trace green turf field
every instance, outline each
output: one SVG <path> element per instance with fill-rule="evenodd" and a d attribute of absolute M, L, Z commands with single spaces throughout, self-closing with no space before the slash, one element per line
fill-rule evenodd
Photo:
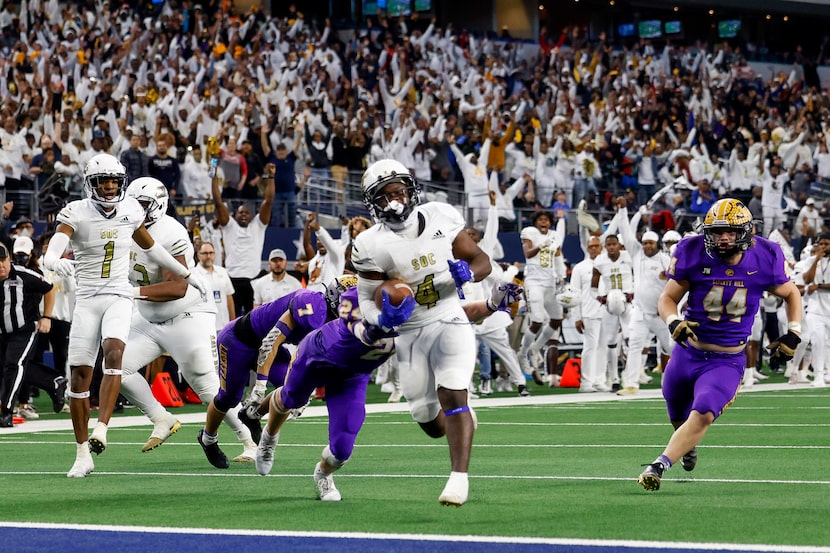
<path fill-rule="evenodd" d="M 64 477 L 75 456 L 71 429 L 0 436 L 0 488 L 5 499 L 2 520 L 19 521 L 345 532 L 440 534 L 827 546 L 830 542 L 830 390 L 799 387 L 739 394 L 737 402 L 714 424 L 699 450 L 699 465 L 692 474 L 677 466 L 668 471 L 660 492 L 644 492 L 635 482 L 642 466 L 658 456 L 671 433 L 661 398 L 598 402 L 596 394 L 566 394 L 580 403 L 533 404 L 517 399 L 514 406 L 490 406 L 516 394 L 497 394 L 497 399 L 476 402 L 479 421 L 472 458 L 470 502 L 460 509 L 442 507 L 436 502 L 450 469 L 445 441 L 428 439 L 406 413 L 370 412 L 351 461 L 334 477 L 344 499 L 338 504 L 317 502 L 311 472 L 327 439 L 326 418 L 307 415 L 285 426 L 271 477 L 257 477 L 253 464 L 234 464 L 228 471 L 212 469 L 194 438 L 200 425 L 192 421 L 156 451 L 143 454 L 139 450 L 151 427 L 111 428 L 109 449 L 96 460 L 96 473 L 81 481 Z M 219 439 L 230 458 L 242 451 L 233 434 L 224 426 Z M 182 416 L 201 409 L 190 407 L 175 411 Z M 536 389 L 532 401 L 544 400 Z M 373 390 L 372 399 L 386 398 Z"/>

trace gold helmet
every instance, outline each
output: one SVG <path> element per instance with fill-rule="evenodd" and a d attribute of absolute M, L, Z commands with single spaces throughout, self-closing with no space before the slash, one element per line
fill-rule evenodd
<path fill-rule="evenodd" d="M 748 208 L 739 200 L 731 198 L 717 201 L 708 211 L 704 219 L 703 225 L 704 241 L 707 253 L 712 257 L 729 258 L 739 252 L 747 250 L 751 246 L 753 230 L 752 215 Z M 719 237 L 721 231 L 732 231 L 736 233 L 735 241 L 731 243 L 722 242 Z"/>
<path fill-rule="evenodd" d="M 335 317 L 339 316 L 339 307 L 342 294 L 346 291 L 357 286 L 357 275 L 345 274 L 334 278 L 326 287 L 325 296 L 331 315 Z"/>

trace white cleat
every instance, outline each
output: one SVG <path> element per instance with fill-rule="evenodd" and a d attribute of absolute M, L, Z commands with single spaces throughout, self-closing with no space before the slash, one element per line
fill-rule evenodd
<path fill-rule="evenodd" d="M 77 458 L 67 475 L 68 478 L 84 478 L 94 471 L 94 463 L 92 457 L 88 457 L 83 457 Z"/>
<path fill-rule="evenodd" d="M 403 397 L 402 394 L 399 390 L 395 390 L 389 397 L 387 400 L 388 403 L 399 403 Z"/>
<path fill-rule="evenodd" d="M 540 351 L 535 350 L 531 350 L 529 356 L 531 365 L 534 369 L 541 370 L 545 369 L 545 361 Z"/>
<path fill-rule="evenodd" d="M 326 475 L 322 470 L 319 463 L 317 463 L 313 475 L 318 491 L 319 498 L 323 501 L 341 501 L 341 494 L 334 484 L 332 475 Z"/>
<path fill-rule="evenodd" d="M 98 455 L 99 455 L 105 451 L 107 447 L 107 426 L 97 426 L 90 436 L 88 442 L 90 451 Z"/>
<path fill-rule="evenodd" d="M 460 507 L 467 501 L 469 489 L 469 482 L 466 473 L 452 473 L 444 489 L 439 497 L 439 501 L 442 505 Z"/>
<path fill-rule="evenodd" d="M 142 452 L 148 452 L 162 445 L 170 436 L 178 431 L 181 427 L 181 423 L 171 413 L 166 413 L 160 422 L 154 424 L 154 428 L 147 442 L 142 447 Z"/>
<path fill-rule="evenodd" d="M 256 467 L 258 474 L 265 476 L 269 474 L 273 466 L 275 453 L 275 448 L 278 443 L 278 436 L 266 437 L 266 433 L 263 432 L 260 442 L 256 449 L 255 458 Z"/>
<path fill-rule="evenodd" d="M 257 449 L 257 445 L 252 440 L 248 439 L 243 441 L 243 452 L 232 460 L 232 462 L 249 463 L 253 463 L 256 461 Z"/>

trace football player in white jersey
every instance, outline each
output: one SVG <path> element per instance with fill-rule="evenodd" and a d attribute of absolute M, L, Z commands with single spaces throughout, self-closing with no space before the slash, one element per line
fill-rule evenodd
<path fill-rule="evenodd" d="M 637 393 L 641 382 L 643 361 L 641 351 L 648 346 L 650 336 L 653 334 L 657 337 L 658 353 L 662 358 L 662 366 L 665 367 L 674 344 L 667 326 L 660 317 L 657 310 L 658 299 L 668 280 L 666 271 L 672 258 L 658 246 L 659 236 L 653 230 L 643 233 L 641 243 L 636 240 L 635 233 L 645 208 L 633 216 L 629 223 L 623 199 L 618 205 L 622 205 L 616 217 L 620 219 L 617 226 L 634 264 L 634 279 L 637 291 L 634 297 L 628 332 L 629 339 L 628 354 L 622 376 L 622 387 L 617 395 L 631 395 Z"/>
<path fill-rule="evenodd" d="M 555 232 L 553 228 L 555 217 L 550 211 L 542 210 L 534 213 L 531 220 L 533 225 L 523 228 L 520 234 L 523 251 L 526 261 L 524 272 L 524 286 L 526 293 L 530 323 L 523 333 L 518 356 L 521 363 L 526 366 L 529 353 L 534 367 L 533 373 L 536 383 L 541 385 L 547 380 L 552 387 L 558 383 L 556 365 L 558 357 L 558 334 L 563 318 L 563 308 L 556 298 L 559 284 L 563 282 L 566 276 L 566 268 L 561 250 L 565 234 L 564 211 L 557 214 L 558 220 Z M 548 346 L 546 359 L 542 358 L 541 349 L 547 342 Z M 548 367 L 551 373 L 548 377 Z"/>
<path fill-rule="evenodd" d="M 619 388 L 618 361 L 619 357 L 618 342 L 620 330 L 627 336 L 631 315 L 631 305 L 634 295 L 633 262 L 629 253 L 622 249 L 618 236 L 610 233 L 605 240 L 605 251 L 594 260 L 594 267 L 591 285 L 591 290 L 605 308 L 603 311 L 600 344 L 607 344 L 607 378 L 613 389 Z M 617 302 L 607 300 L 618 297 L 623 301 Z M 600 293 L 600 282 L 602 285 Z"/>
<path fill-rule="evenodd" d="M 155 241 L 144 226 L 144 210 L 134 199 L 125 197 L 127 178 L 125 167 L 110 154 L 97 154 L 88 161 L 84 169 L 84 187 L 87 198 L 69 203 L 58 213 L 56 231 L 44 256 L 44 266 L 60 276 L 75 274 L 77 282 L 76 302 L 69 342 L 69 364 L 71 369 L 70 408 L 77 445 L 75 461 L 67 477 L 85 477 L 95 469 L 90 451 L 100 454 L 106 447 L 107 426 L 120 390 L 123 352 L 130 328 L 133 298 L 140 295 L 140 289 L 134 288 L 129 281 L 130 248 L 134 240 L 151 259 L 184 279 L 204 295 L 205 289 L 202 282 Z M 98 424 L 89 436 L 89 390 L 99 346 L 103 347 L 103 379 L 100 387 Z M 75 256 L 74 261 L 62 257 L 71 240 Z"/>
<path fill-rule="evenodd" d="M 359 274 L 358 285 L 359 300 L 364 319 L 372 324 L 387 326 L 374 300 L 376 290 L 385 279 L 402 279 L 413 289 L 416 304 L 413 314 L 399 329 L 400 334 L 396 341 L 402 393 L 407 400 L 412 416 L 429 436 L 436 438 L 446 436 L 450 448 L 451 475 L 439 498 L 441 504 L 461 506 L 469 496 L 468 468 L 474 430 L 473 418 L 467 403 L 467 388 L 474 370 L 476 353 L 474 332 L 461 305 L 458 290 L 465 281 L 481 281 L 491 272 L 490 260 L 464 231 L 465 221 L 451 205 L 435 202 L 420 206 L 419 187 L 404 165 L 394 160 L 380 160 L 369 167 L 363 175 L 362 184 L 364 202 L 377 223 L 356 237 L 351 258 Z"/>
<path fill-rule="evenodd" d="M 154 423 L 154 429 L 141 451 L 146 452 L 157 447 L 180 428 L 180 423 L 153 395 L 148 383 L 137 371 L 167 351 L 178 365 L 182 375 L 204 403 L 208 405 L 220 388 L 217 366 L 215 319 L 216 309 L 212 294 L 210 298 L 203 297 L 178 276 L 165 269 L 138 248 L 134 246 L 131 252 L 132 268 L 129 278 L 134 285 L 140 287 L 140 298 L 133 313 L 131 328 L 124 354 L 122 393 Z M 166 214 L 168 203 L 168 193 L 163 183 L 155 178 L 142 177 L 132 181 L 127 189 L 127 195 L 137 200 L 146 211 L 144 223 L 152 237 L 184 266 L 193 267 L 193 248 L 186 229 L 182 224 Z M 225 419 L 247 449 L 233 461 L 254 462 L 256 445 L 251 439 L 251 431 L 238 420 L 237 407 L 228 413 Z"/>

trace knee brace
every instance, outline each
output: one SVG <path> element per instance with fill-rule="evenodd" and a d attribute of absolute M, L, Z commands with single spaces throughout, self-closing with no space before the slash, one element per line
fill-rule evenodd
<path fill-rule="evenodd" d="M 104 368 L 102 371 L 104 375 L 109 376 L 122 376 L 123 371 L 119 367 L 119 369 Z"/>
<path fill-rule="evenodd" d="M 337 459 L 332 453 L 329 446 L 326 446 L 322 453 L 322 457 L 326 462 L 330 466 L 336 470 L 343 466 L 349 459 L 341 460 Z"/>
<path fill-rule="evenodd" d="M 89 390 L 81 392 L 73 392 L 71 390 L 67 391 L 67 396 L 72 399 L 86 399 L 90 397 L 90 393 Z"/>

